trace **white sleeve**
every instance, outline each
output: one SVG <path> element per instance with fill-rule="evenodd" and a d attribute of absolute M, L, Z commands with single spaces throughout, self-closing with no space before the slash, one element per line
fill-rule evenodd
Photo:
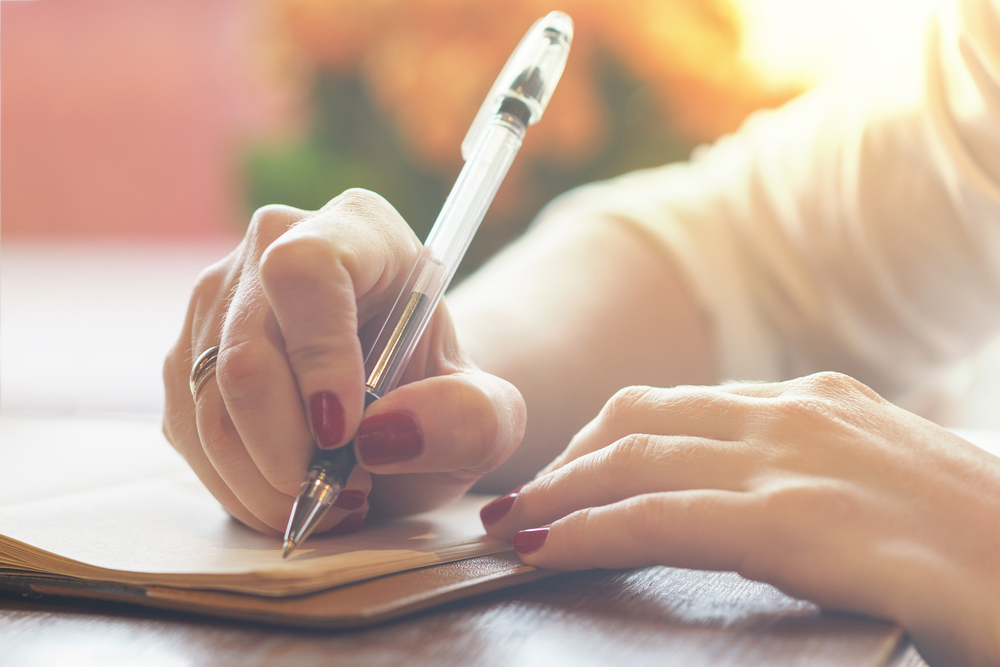
<path fill-rule="evenodd" d="M 1000 329 L 1000 10 L 992 0 L 967 0 L 935 19 L 928 32 L 924 61 L 815 89 L 779 109 L 755 114 L 734 134 L 696 152 L 691 162 L 636 173 L 576 190 L 553 203 L 546 214 L 599 213 L 640 224 L 654 231 L 678 263 L 714 324 L 720 370 L 727 379 L 779 380 L 829 368 L 849 373 L 889 397 L 898 396 L 975 350 Z"/>

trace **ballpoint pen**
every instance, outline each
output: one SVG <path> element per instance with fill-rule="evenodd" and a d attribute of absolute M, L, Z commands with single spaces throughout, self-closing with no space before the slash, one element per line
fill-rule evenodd
<path fill-rule="evenodd" d="M 573 36 L 573 21 L 563 12 L 551 12 L 531 27 L 508 60 L 476 116 L 461 146 L 465 163 L 375 343 L 366 358 L 366 407 L 396 386 L 420 338 L 456 270 L 521 145 L 528 126 L 540 119 L 564 68 Z M 284 538 L 282 557 L 286 557 L 306 539 L 336 500 L 356 463 L 353 442 L 332 451 L 317 448 L 294 504 Z"/>

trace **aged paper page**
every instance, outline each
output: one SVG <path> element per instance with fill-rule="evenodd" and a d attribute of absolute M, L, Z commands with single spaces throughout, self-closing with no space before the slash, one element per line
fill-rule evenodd
<path fill-rule="evenodd" d="M 486 538 L 477 511 L 488 499 L 470 496 L 427 514 L 370 526 L 355 534 L 331 537 L 313 536 L 287 561 L 280 559 L 281 541 L 277 537 L 261 535 L 232 519 L 189 471 L 156 477 L 148 462 L 164 455 L 152 443 L 169 450 L 155 423 L 119 425 L 110 420 L 84 421 L 76 429 L 69 420 L 54 426 L 5 418 L 0 433 L 17 436 L 17 443 L 5 438 L 2 447 L 5 453 L 34 450 L 37 460 L 18 469 L 4 466 L 0 473 L 0 483 L 20 484 L 26 489 L 44 486 L 23 503 L 8 495 L 0 510 L 0 567 L 139 585 L 162 585 L 235 591 L 275 596 L 315 591 L 409 569 L 509 550 L 509 544 Z M 137 481 L 90 489 L 78 479 L 79 492 L 52 496 L 59 484 L 42 484 L 40 471 L 30 469 L 45 460 L 56 461 L 61 442 L 45 442 L 57 434 L 60 441 L 72 433 L 88 435 L 89 442 L 76 441 L 77 449 L 84 445 L 95 467 L 100 467 L 103 452 L 124 458 L 124 440 L 142 434 L 149 439 L 134 446 L 149 449 L 150 455 L 133 460 Z M 54 471 L 68 477 L 88 477 L 77 466 Z M 114 446 L 104 447 L 97 437 L 104 429 Z"/>

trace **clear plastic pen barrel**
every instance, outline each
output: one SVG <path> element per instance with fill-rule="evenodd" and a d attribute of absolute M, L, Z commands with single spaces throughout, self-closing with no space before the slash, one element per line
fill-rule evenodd
<path fill-rule="evenodd" d="M 565 66 L 573 36 L 573 22 L 568 15 L 555 11 L 536 21 L 511 55 L 475 117 L 460 149 L 466 162 L 365 363 L 368 376 L 365 407 L 395 388 L 399 382 L 408 362 L 519 149 L 527 126 L 539 122 Z M 349 478 L 356 462 L 352 444 L 333 450 L 315 449 L 306 479 L 295 502 L 285 534 L 283 557 L 287 557 L 308 537 L 329 510 Z"/>
<path fill-rule="evenodd" d="M 525 131 L 525 122 L 511 113 L 500 111 L 493 118 L 470 159 L 466 163 L 433 228 L 384 327 L 366 360 L 367 389 L 382 397 L 397 385 L 411 355 L 468 247 L 521 145 Z"/>

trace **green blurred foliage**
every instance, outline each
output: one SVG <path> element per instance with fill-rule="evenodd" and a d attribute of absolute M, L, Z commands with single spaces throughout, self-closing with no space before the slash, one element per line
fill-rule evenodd
<path fill-rule="evenodd" d="M 324 75 L 316 77 L 311 95 L 313 107 L 312 123 L 301 142 L 288 144 L 261 144 L 250 147 L 243 162 L 249 209 L 277 202 L 305 209 L 316 209 L 344 190 L 355 186 L 370 189 L 389 199 L 421 239 L 425 238 L 457 174 L 429 170 L 408 153 L 394 128 L 375 107 L 359 78 Z M 549 200 L 578 185 L 686 158 L 693 146 L 691 141 L 670 131 L 668 119 L 652 88 L 605 53 L 596 71 L 606 120 L 606 142 L 588 159 L 572 165 L 549 163 L 537 157 L 527 168 L 531 188 L 513 216 L 502 218 L 491 212 L 471 247 L 458 275 L 467 274 L 520 232 Z M 558 122 L 548 116 L 540 122 Z"/>

